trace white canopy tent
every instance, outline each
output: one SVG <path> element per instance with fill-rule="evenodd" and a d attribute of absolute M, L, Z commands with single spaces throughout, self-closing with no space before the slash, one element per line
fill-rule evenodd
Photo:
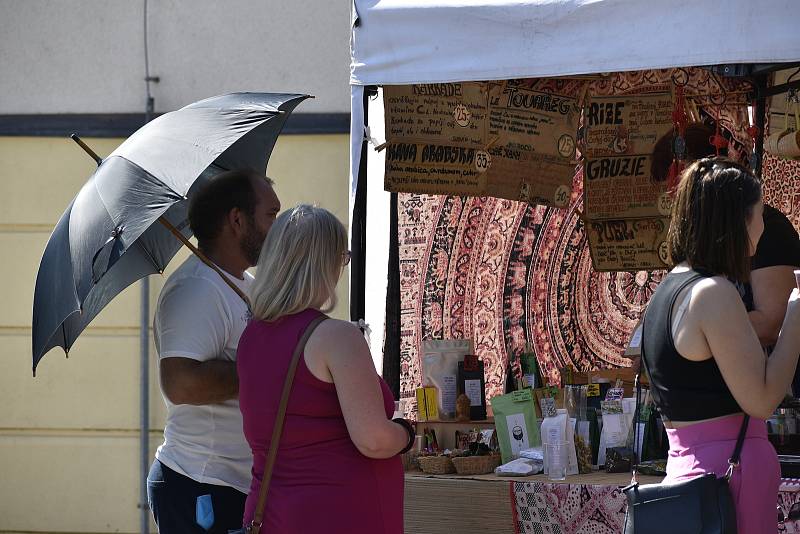
<path fill-rule="evenodd" d="M 774 64 L 800 62 L 800 38 L 796 29 L 800 6 L 798 0 L 690 0 L 448 0 L 354 0 L 351 49 L 351 212 L 366 200 L 375 208 L 370 210 L 368 232 L 362 231 L 364 213 L 353 214 L 353 231 L 370 244 L 366 262 L 359 275 L 365 277 L 365 286 L 354 285 L 351 295 L 365 294 L 367 307 L 359 311 L 374 328 L 372 352 L 380 370 L 381 332 L 384 323 L 389 233 L 389 194 L 382 191 L 383 156 L 370 150 L 366 163 L 361 161 L 365 148 L 365 86 L 548 77 L 661 68 L 720 65 L 728 75 L 744 65 L 751 65 L 750 73 Z M 369 136 L 382 137 L 383 111 L 379 101 L 369 107 Z M 369 182 L 368 199 L 356 200 L 360 169 L 362 187 Z"/>

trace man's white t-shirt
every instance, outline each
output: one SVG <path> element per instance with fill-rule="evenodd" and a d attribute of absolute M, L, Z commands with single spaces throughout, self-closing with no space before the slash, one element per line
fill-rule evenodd
<path fill-rule="evenodd" d="M 218 359 L 235 362 L 239 339 L 249 319 L 249 311 L 246 304 L 222 279 L 219 274 L 192 255 L 169 278 L 160 294 L 154 321 L 154 337 L 159 358 L 180 357 L 201 361 Z M 169 468 L 198 482 L 230 486 L 244 493 L 249 493 L 251 478 L 252 454 L 243 434 L 242 421 L 238 400 L 201 406 L 172 404 L 161 391 L 168 409 L 163 443 L 156 452 L 156 458 Z M 228 276 L 246 294 L 254 278 L 246 272 L 244 281 Z"/>

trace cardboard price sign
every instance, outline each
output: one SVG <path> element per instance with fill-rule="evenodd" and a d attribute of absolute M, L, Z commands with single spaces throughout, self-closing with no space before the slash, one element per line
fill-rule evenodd
<path fill-rule="evenodd" d="M 586 218 L 593 219 L 637 218 L 663 216 L 663 208 L 659 209 L 660 196 L 666 192 L 666 184 L 651 180 L 651 154 L 658 139 L 671 131 L 673 102 L 670 93 L 656 94 L 630 95 L 592 98 L 586 110 L 586 139 L 584 171 L 584 197 Z"/>
<path fill-rule="evenodd" d="M 477 196 L 491 196 L 560 207 L 568 205 L 575 164 L 575 133 L 577 129 L 578 111 L 576 99 L 532 89 L 531 80 L 502 83 L 454 83 L 390 86 L 384 88 L 387 147 L 384 188 L 389 191 Z"/>
<path fill-rule="evenodd" d="M 669 218 L 656 218 L 591 220 L 585 222 L 586 231 L 588 235 L 593 266 L 595 271 L 626 271 L 667 269 L 667 247 L 666 238 L 669 225 Z"/>
<path fill-rule="evenodd" d="M 666 241 L 671 203 L 665 183 L 654 181 L 651 176 L 651 155 L 657 140 L 672 130 L 672 96 L 668 93 L 592 97 L 585 111 L 586 139 L 584 169 L 584 191 L 585 223 L 594 270 L 599 271 L 628 271 L 662 269 L 666 268 Z"/>

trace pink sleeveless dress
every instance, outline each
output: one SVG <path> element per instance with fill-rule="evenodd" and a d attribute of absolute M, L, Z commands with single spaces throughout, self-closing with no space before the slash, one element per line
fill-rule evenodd
<path fill-rule="evenodd" d="M 273 534 L 293 534 L 304 532 L 363 534 L 402 534 L 404 476 L 400 456 L 381 460 L 367 458 L 359 452 L 349 437 L 334 384 L 321 381 L 312 375 L 301 355 L 289 400 L 286 417 L 269 491 L 262 532 Z M 237 356 L 240 408 L 243 415 L 243 430 L 254 457 L 252 483 L 245 507 L 244 524 L 248 523 L 254 514 L 278 405 L 293 350 L 309 323 L 322 313 L 309 309 L 271 323 L 252 321 L 241 336 Z M 386 383 L 376 375 L 381 384 L 387 419 L 394 413 L 394 398 Z"/>

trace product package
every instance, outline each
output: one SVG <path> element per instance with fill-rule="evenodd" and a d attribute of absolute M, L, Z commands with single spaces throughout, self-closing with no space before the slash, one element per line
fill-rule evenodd
<path fill-rule="evenodd" d="M 575 475 L 579 473 L 577 457 L 575 445 L 575 428 L 576 420 L 569 417 L 566 409 L 558 409 L 555 416 L 547 417 L 543 420 L 541 427 L 541 437 L 543 445 L 567 442 L 567 475 Z M 544 447 L 545 455 L 545 474 L 547 474 L 547 447 Z"/>
<path fill-rule="evenodd" d="M 539 409 L 537 416 L 541 415 L 542 419 L 556 416 L 557 410 L 554 398 L 550 397 L 543 397 L 539 399 L 537 406 Z"/>
<path fill-rule="evenodd" d="M 592 450 L 589 439 L 582 435 L 576 432 L 575 437 L 575 446 L 578 465 L 578 470 L 579 474 L 587 474 L 592 472 L 593 466 Z"/>
<path fill-rule="evenodd" d="M 530 345 L 527 345 L 525 351 L 521 354 L 520 359 L 521 370 L 522 370 L 523 387 L 527 387 L 532 389 L 536 389 L 542 386 L 542 382 L 540 377 L 536 355 L 533 349 Z"/>
<path fill-rule="evenodd" d="M 422 374 L 424 386 L 435 386 L 438 390 L 438 407 L 439 418 L 443 420 L 451 420 L 455 418 L 456 412 L 458 364 L 466 355 L 474 353 L 472 339 L 449 339 L 447 340 L 425 340 L 422 344 Z"/>
<path fill-rule="evenodd" d="M 525 458 L 519 458 L 495 468 L 495 473 L 499 476 L 525 476 L 534 475 L 542 472 L 543 468 L 542 462 L 537 462 L 533 460 Z"/>
<path fill-rule="evenodd" d="M 574 441 L 578 463 L 578 470 L 580 474 L 585 474 L 591 472 L 592 468 L 592 450 L 591 427 L 587 414 L 587 399 L 588 385 L 567 385 L 564 392 L 566 408 L 569 414 L 571 423 L 574 428 Z"/>
<path fill-rule="evenodd" d="M 608 473 L 625 473 L 630 471 L 634 456 L 633 451 L 628 447 L 609 447 L 607 451 L 605 466 Z"/>
<path fill-rule="evenodd" d="M 439 420 L 437 388 L 428 386 L 430 387 L 416 388 L 417 408 L 418 421 L 422 422 Z"/>
<path fill-rule="evenodd" d="M 570 417 L 580 421 L 586 419 L 587 397 L 588 385 L 567 385 L 564 389 L 564 397 L 565 407 L 567 410 Z"/>
<path fill-rule="evenodd" d="M 521 451 L 541 444 L 539 428 L 534 399 L 530 389 L 524 389 L 500 396 L 494 397 L 491 402 L 500 449 L 503 463 L 507 463 L 520 456 Z"/>
<path fill-rule="evenodd" d="M 635 399 L 606 400 L 601 403 L 603 425 L 601 430 L 600 443 L 598 454 L 598 465 L 605 465 L 606 461 L 606 450 L 610 448 L 619 447 L 625 447 L 631 445 L 628 440 L 631 433 L 635 408 Z"/>
<path fill-rule="evenodd" d="M 592 407 L 587 407 L 587 416 L 589 428 L 589 440 L 591 451 L 591 462 L 593 470 L 598 468 L 598 458 L 600 443 L 600 423 L 601 419 L 600 410 Z"/>
<path fill-rule="evenodd" d="M 655 460 L 662 460 L 667 457 L 668 447 L 668 441 L 664 439 L 665 433 L 663 429 L 663 424 L 659 416 L 648 390 L 640 410 L 640 417 L 637 423 L 638 427 L 638 431 L 637 440 L 635 444 L 635 449 L 640 462 Z"/>
<path fill-rule="evenodd" d="M 484 429 L 479 431 L 479 435 L 478 442 L 487 445 L 491 450 L 496 451 L 498 448 L 499 444 L 497 436 L 496 429 Z"/>
<path fill-rule="evenodd" d="M 577 420 L 573 418 L 567 418 L 567 435 L 568 449 L 567 453 L 568 457 L 567 471 L 566 475 L 576 475 L 580 473 L 579 468 L 576 445 L 576 424 Z M 563 410 L 563 414 L 567 414 L 567 410 Z"/>
<path fill-rule="evenodd" d="M 467 355 L 462 362 L 458 362 L 457 387 L 457 393 L 466 395 L 470 399 L 469 412 L 469 418 L 474 421 L 485 420 L 487 415 L 486 410 L 485 380 L 484 371 L 484 362 L 479 360 L 476 355 Z"/>
<path fill-rule="evenodd" d="M 563 390 L 554 386 L 548 386 L 533 390 L 533 395 L 535 396 L 536 402 L 537 417 L 543 419 L 546 415 L 541 411 L 542 399 L 552 398 L 556 408 L 564 408 L 564 401 Z"/>

